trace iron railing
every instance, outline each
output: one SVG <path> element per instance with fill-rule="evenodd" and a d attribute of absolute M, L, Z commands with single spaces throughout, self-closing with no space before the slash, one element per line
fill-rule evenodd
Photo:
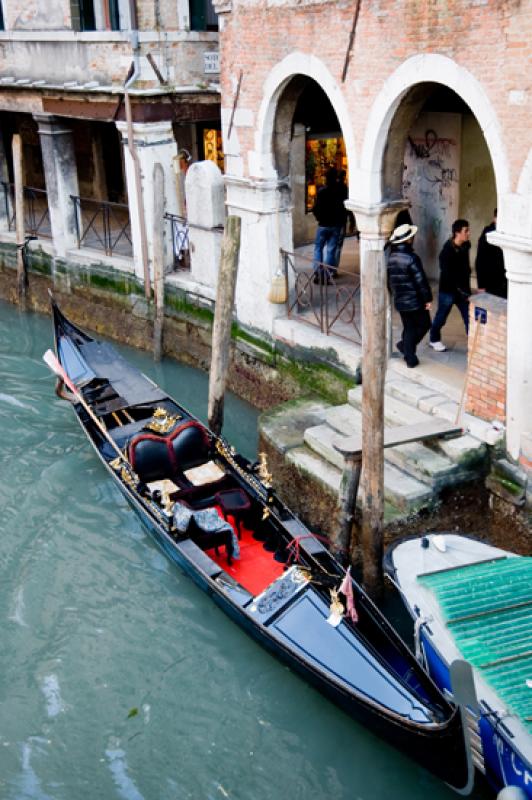
<path fill-rule="evenodd" d="M 78 248 L 84 247 L 102 250 L 109 256 L 118 255 L 132 258 L 133 253 L 130 218 L 128 205 L 70 195 L 74 205 L 77 231 Z"/>
<path fill-rule="evenodd" d="M 189 232 L 189 225 L 186 218 L 170 213 L 165 213 L 164 219 L 170 222 L 171 229 L 172 251 L 173 260 L 171 265 L 174 271 L 180 271 L 190 270 Z"/>
<path fill-rule="evenodd" d="M 25 232 L 33 237 L 52 238 L 52 234 L 46 190 L 38 189 L 33 187 L 23 186 L 24 198 L 24 224 Z M 2 182 L 4 197 L 5 211 L 9 231 L 16 230 L 16 221 L 14 191 L 14 183 Z"/>
<path fill-rule="evenodd" d="M 361 333 L 358 324 L 360 313 L 360 277 L 357 273 L 344 270 L 337 272 L 321 262 L 317 262 L 303 255 L 281 250 L 285 276 L 287 284 L 290 288 L 286 304 L 287 316 L 318 328 L 326 335 L 332 334 L 357 343 L 361 343 Z"/>
<path fill-rule="evenodd" d="M 200 230 L 208 233 L 223 234 L 224 230 L 223 226 L 208 227 L 195 223 L 190 223 L 185 217 L 169 213 L 164 213 L 164 219 L 170 222 L 171 226 L 172 250 L 173 257 L 172 268 L 177 271 L 184 271 L 190 269 L 190 253 L 189 240 L 190 230 Z"/>

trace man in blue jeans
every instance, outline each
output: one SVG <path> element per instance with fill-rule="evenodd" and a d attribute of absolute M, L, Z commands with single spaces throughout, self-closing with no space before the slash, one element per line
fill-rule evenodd
<path fill-rule="evenodd" d="M 470 279 L 471 272 L 469 263 L 470 237 L 469 222 L 464 219 L 456 219 L 452 226 L 452 236 L 444 245 L 439 255 L 440 273 L 438 303 L 438 308 L 431 327 L 429 344 L 436 352 L 442 352 L 447 349 L 441 340 L 441 330 L 447 320 L 453 305 L 456 305 L 461 314 L 467 335 L 469 324 L 469 298 L 471 294 Z"/>
<path fill-rule="evenodd" d="M 340 236 L 344 227 L 347 213 L 344 204 L 344 197 L 338 182 L 338 174 L 336 168 L 330 168 L 326 175 L 326 184 L 318 192 L 312 212 L 318 223 L 314 248 L 314 282 L 329 283 L 331 276 L 336 274 L 336 252 Z M 325 259 L 323 253 L 326 246 L 326 252 Z"/>

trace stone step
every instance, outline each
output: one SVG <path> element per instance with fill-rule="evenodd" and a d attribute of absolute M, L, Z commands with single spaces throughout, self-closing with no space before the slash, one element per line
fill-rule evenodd
<path fill-rule="evenodd" d="M 423 412 L 416 407 L 408 404 L 390 394 L 385 393 L 384 402 L 384 415 L 386 424 L 390 426 L 409 425 L 419 422 L 426 422 L 434 418 L 430 415 Z M 360 410 L 362 406 L 362 386 L 358 386 L 348 391 L 348 402 L 355 408 Z"/>
<path fill-rule="evenodd" d="M 287 452 L 286 460 L 293 465 L 311 480 L 336 496 L 340 487 L 341 471 L 315 453 L 307 447 L 298 447 Z M 385 491 L 385 506 L 384 513 L 385 523 L 397 520 L 404 520 L 405 512 L 413 513 L 426 507 L 425 503 L 421 504 L 420 497 L 409 506 L 398 507 L 391 499 L 391 494 Z M 360 506 L 360 492 L 357 499 L 357 506 Z M 427 498 L 432 502 L 434 497 Z M 416 499 L 412 495 L 412 500 Z"/>
<path fill-rule="evenodd" d="M 423 423 L 437 416 L 448 422 L 455 422 L 458 404 L 442 395 L 426 393 L 432 391 L 410 381 L 400 381 L 395 379 L 385 384 L 384 412 L 386 425 Z M 493 427 L 465 413 L 461 424 L 472 432 L 452 439 L 430 439 L 423 446 L 441 453 L 463 469 L 469 470 L 481 464 L 487 457 L 486 441 L 492 443 L 487 431 Z M 361 386 L 349 391 L 349 403 L 356 409 L 361 408 Z M 328 422 L 332 412 L 326 411 L 325 418 Z M 361 422 L 358 427 L 354 432 L 361 431 Z M 467 474 L 463 477 L 467 481 Z"/>
<path fill-rule="evenodd" d="M 414 478 L 428 484 L 434 489 L 440 489 L 444 486 L 454 484 L 461 480 L 468 480 L 467 470 L 474 459 L 463 458 L 459 471 L 450 456 L 417 442 L 385 448 L 385 460 Z M 349 405 L 329 409 L 326 415 L 327 425 L 313 428 L 305 432 L 305 442 L 318 453 L 323 444 L 327 448 L 322 454 L 338 467 L 342 468 L 343 458 L 332 446 L 332 453 L 329 444 L 333 445 L 338 433 L 349 436 L 361 431 L 361 413 Z M 335 433 L 331 437 L 324 429 L 329 426 Z"/>
<path fill-rule="evenodd" d="M 392 452 L 400 449 L 396 448 L 387 448 L 386 453 L 384 472 L 384 488 L 385 498 L 391 503 L 401 509 L 414 512 L 431 505 L 434 499 L 432 489 L 427 483 L 435 483 L 429 477 L 423 482 L 410 474 L 403 471 L 400 457 L 396 455 L 398 468 L 389 457 Z M 305 443 L 314 453 L 324 459 L 340 471 L 343 467 L 344 460 L 340 453 L 334 448 L 334 443 L 338 437 L 338 432 L 326 424 L 310 428 L 305 431 Z M 436 461 L 440 457 L 427 451 L 427 463 L 431 460 Z M 449 461 L 445 459 L 448 474 L 452 472 L 452 466 Z M 406 467 L 409 471 L 411 467 L 407 458 L 403 458 Z M 408 446 L 402 444 L 401 449 Z"/>

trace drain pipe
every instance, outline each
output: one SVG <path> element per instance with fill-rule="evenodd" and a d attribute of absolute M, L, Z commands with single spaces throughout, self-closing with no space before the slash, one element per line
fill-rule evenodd
<path fill-rule="evenodd" d="M 133 54 L 133 69 L 124 85 L 125 108 L 127 127 L 128 149 L 134 164 L 135 186 L 136 199 L 139 212 L 139 218 L 141 249 L 145 294 L 147 300 L 151 300 L 151 288 L 149 268 L 147 238 L 145 214 L 142 189 L 140 163 L 133 136 L 133 124 L 129 88 L 136 81 L 140 74 L 139 55 L 139 38 L 137 16 L 136 0 L 129 0 L 130 18 L 130 37 Z"/>

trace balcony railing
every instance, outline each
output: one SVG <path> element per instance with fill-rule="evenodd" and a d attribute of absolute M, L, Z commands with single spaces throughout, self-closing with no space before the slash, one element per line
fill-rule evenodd
<path fill-rule="evenodd" d="M 45 238 L 51 238 L 52 234 L 46 190 L 23 186 L 24 198 L 24 226 L 26 234 L 36 237 Z M 2 182 L 4 197 L 5 212 L 8 224 L 8 231 L 16 230 L 16 222 L 14 192 L 14 183 Z"/>
<path fill-rule="evenodd" d="M 129 209 L 128 205 L 93 199 L 70 196 L 75 208 L 78 248 L 85 247 L 104 251 L 109 256 L 117 255 L 131 258 L 133 254 Z"/>
<path fill-rule="evenodd" d="M 288 295 L 286 306 L 288 318 L 294 318 L 318 328 L 326 335 L 332 334 L 361 344 L 361 334 L 358 324 L 360 313 L 360 276 L 355 272 L 331 270 L 327 265 L 301 255 L 281 250 L 285 275 L 288 285 L 292 287 Z"/>

